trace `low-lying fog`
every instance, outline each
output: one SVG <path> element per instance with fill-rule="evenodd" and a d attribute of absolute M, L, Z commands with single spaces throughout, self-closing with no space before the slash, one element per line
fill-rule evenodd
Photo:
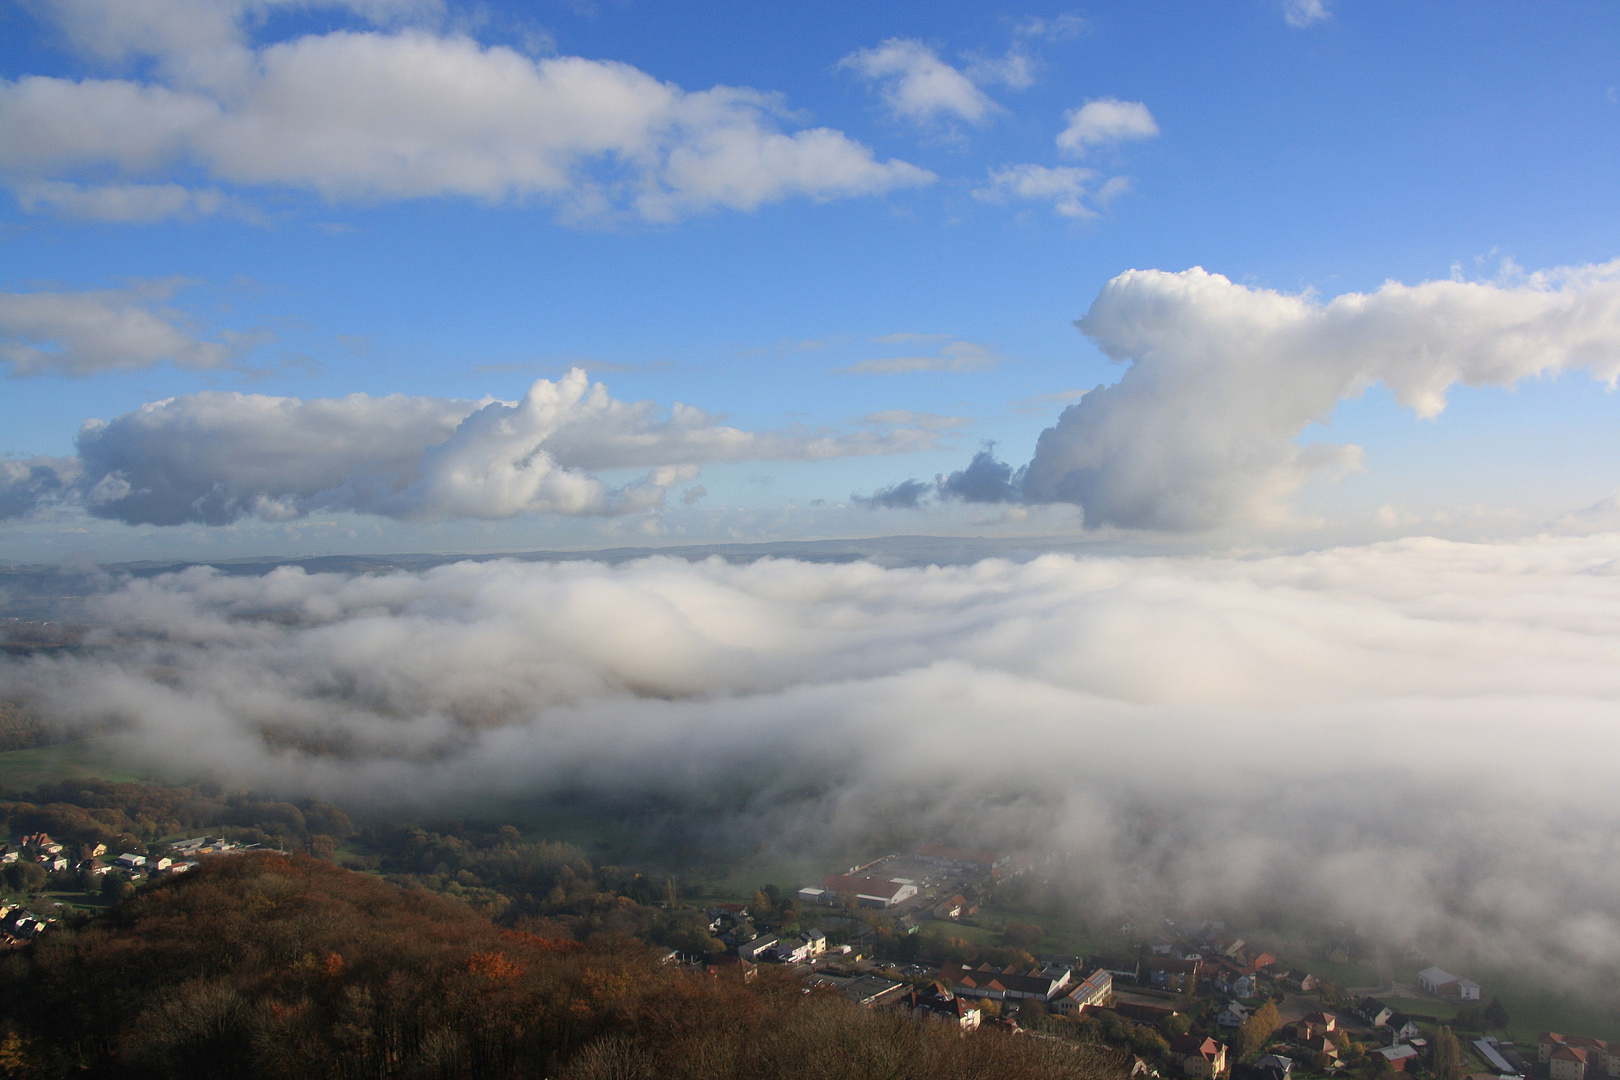
<path fill-rule="evenodd" d="M 461 562 L 418 572 L 229 576 L 204 568 L 123 583 L 89 602 L 98 627 L 80 653 L 5 661 L 0 687 L 65 727 L 114 724 L 119 750 L 135 761 L 290 792 L 420 807 L 439 799 L 578 791 L 680 798 L 711 808 L 724 828 L 799 848 L 828 847 L 881 826 L 964 843 L 1029 844 L 1055 856 L 1093 907 L 1301 905 L 1383 935 L 1583 987 L 1607 986 L 1620 953 L 1619 783 L 1620 537 L 1599 536 L 1475 544 L 1423 539 L 1274 557 L 1045 557 L 928 569 L 791 561 Z"/>

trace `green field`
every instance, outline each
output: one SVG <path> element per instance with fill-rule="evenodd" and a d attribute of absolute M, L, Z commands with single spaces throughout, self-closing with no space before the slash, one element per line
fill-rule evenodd
<path fill-rule="evenodd" d="M 27 749 L 0 753 L 0 791 L 27 791 L 46 783 L 91 777 L 120 781 L 145 780 L 145 775 L 117 764 L 113 748 L 103 739 L 87 739 Z"/>
<path fill-rule="evenodd" d="M 1040 926 L 1045 932 L 1043 938 L 1028 951 L 1036 955 L 1045 953 L 1068 955 L 1109 954 L 1130 951 L 1130 943 L 1113 935 L 1099 933 L 1094 927 L 1075 917 L 1047 914 L 1037 914 L 987 905 L 974 920 L 982 927 L 991 928 L 992 939 L 1006 923 L 1017 920 Z M 958 934 L 970 940 L 981 943 L 965 934 Z"/>

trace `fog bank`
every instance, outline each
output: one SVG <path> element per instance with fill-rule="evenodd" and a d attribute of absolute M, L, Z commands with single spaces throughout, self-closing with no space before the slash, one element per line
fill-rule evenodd
<path fill-rule="evenodd" d="M 1607 987 L 1620 952 L 1620 868 L 1611 762 L 1620 748 L 1620 538 L 1606 535 L 1476 545 L 1422 538 L 1289 556 L 991 559 L 952 568 L 648 558 L 622 564 L 461 562 L 418 572 L 320 575 L 286 567 L 260 577 L 227 577 L 205 567 L 122 584 L 90 602 L 101 627 L 81 655 L 6 661 L 0 683 L 61 725 L 112 724 L 129 759 L 287 791 L 424 806 L 440 799 L 581 791 L 678 799 L 710 809 L 718 828 L 806 848 L 888 833 L 1036 847 L 1092 908 L 1299 906 L 1388 937 L 1590 988 Z"/>

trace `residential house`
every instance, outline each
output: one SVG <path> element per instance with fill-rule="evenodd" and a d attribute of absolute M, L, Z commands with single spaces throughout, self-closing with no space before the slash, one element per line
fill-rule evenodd
<path fill-rule="evenodd" d="M 1294 1064 L 1291 1058 L 1284 1056 L 1271 1054 L 1262 1056 L 1255 1063 L 1256 1067 L 1268 1070 L 1275 1074 L 1278 1080 L 1291 1080 L 1292 1069 Z"/>
<path fill-rule="evenodd" d="M 1299 970 L 1291 969 L 1285 973 L 1279 981 L 1288 986 L 1301 992 L 1307 992 L 1314 991 L 1319 985 L 1318 981 L 1312 974 Z"/>
<path fill-rule="evenodd" d="M 1197 959 L 1178 959 L 1153 957 L 1145 960 L 1143 966 L 1148 976 L 1149 984 L 1157 988 L 1181 992 L 1190 992 L 1196 989 L 1202 962 Z"/>
<path fill-rule="evenodd" d="M 1112 974 L 1099 967 L 1066 994 L 1052 1004 L 1052 1010 L 1066 1016 L 1079 1016 L 1086 1008 L 1106 1006 L 1113 996 Z"/>
<path fill-rule="evenodd" d="M 1278 961 L 1274 955 L 1261 949 L 1260 951 L 1247 954 L 1245 958 L 1248 965 L 1257 972 L 1263 971 L 1268 968 L 1276 965 Z"/>
<path fill-rule="evenodd" d="M 1365 1022 L 1374 1027 L 1383 1026 L 1395 1011 L 1389 1007 L 1371 996 L 1359 998 L 1352 1008 L 1352 1012 Z"/>
<path fill-rule="evenodd" d="M 1313 1059 L 1324 1056 L 1332 1061 L 1337 1061 L 1339 1054 L 1338 1047 L 1325 1034 L 1313 1036 L 1300 1042 L 1311 1054 Z"/>
<path fill-rule="evenodd" d="M 737 946 L 737 956 L 745 961 L 756 962 L 765 958 L 765 954 L 774 950 L 780 940 L 777 936 L 768 934 L 758 936 L 749 941 Z"/>
<path fill-rule="evenodd" d="M 1416 1022 L 1410 1017 L 1403 1013 L 1397 1011 L 1391 1013 L 1384 1026 L 1389 1029 L 1392 1043 L 1400 1043 L 1418 1037 L 1420 1030 Z"/>
<path fill-rule="evenodd" d="M 1579 1080 L 1596 1076 L 1620 1077 L 1620 1046 L 1612 1046 L 1603 1040 L 1584 1037 L 1566 1036 L 1555 1033 L 1541 1033 L 1538 1044 L 1538 1062 L 1549 1065 L 1549 1072 L 1558 1052 L 1565 1049 L 1580 1051 L 1585 1057 L 1585 1075 Z M 1574 1070 L 1567 1057 L 1561 1071 L 1569 1072 Z"/>
<path fill-rule="evenodd" d="M 1480 999 L 1480 985 L 1472 981 L 1452 974 L 1438 967 L 1430 967 L 1418 972 L 1419 985 L 1425 990 L 1437 996 L 1451 1000 L 1462 1001 L 1476 1001 Z"/>
<path fill-rule="evenodd" d="M 896 1009 L 917 1019 L 941 1021 L 955 1026 L 964 1031 L 973 1031 L 979 1027 L 982 1019 L 982 1009 L 957 996 L 942 984 L 936 982 L 927 988 L 909 990 L 895 1002 Z"/>
<path fill-rule="evenodd" d="M 1409 1045 L 1402 1044 L 1376 1050 L 1376 1052 L 1383 1056 L 1393 1069 L 1397 1071 L 1405 1071 L 1409 1063 L 1414 1061 L 1417 1056 L 1417 1051 Z"/>
<path fill-rule="evenodd" d="M 1235 1029 L 1240 1028 L 1249 1016 L 1248 1010 L 1240 1003 L 1235 1001 L 1230 1003 L 1216 1016 L 1216 1024 L 1221 1027 Z"/>
<path fill-rule="evenodd" d="M 1326 960 L 1331 963 L 1340 964 L 1350 963 L 1353 957 L 1353 950 L 1352 943 L 1345 941 L 1331 942 L 1325 947 L 1324 954 Z"/>
<path fill-rule="evenodd" d="M 1184 1075 L 1202 1080 L 1214 1080 L 1226 1072 L 1226 1047 L 1210 1038 L 1187 1034 L 1175 1038 L 1170 1044 L 1170 1054 L 1180 1059 Z"/>
<path fill-rule="evenodd" d="M 978 906 L 969 902 L 963 894 L 955 894 L 934 907 L 933 914 L 935 918 L 945 920 L 957 920 L 965 915 L 970 916 L 977 913 Z"/>
<path fill-rule="evenodd" d="M 1330 1032 L 1336 1029 L 1337 1024 L 1335 1016 L 1320 1011 L 1307 1014 L 1302 1021 L 1311 1024 L 1321 1032 Z"/>
<path fill-rule="evenodd" d="M 1585 1048 L 1565 1046 L 1559 1047 L 1552 1052 L 1548 1065 L 1551 1080 L 1586 1080 L 1589 1060 L 1589 1053 Z"/>
<path fill-rule="evenodd" d="M 792 937 L 780 939 L 769 951 L 779 962 L 790 963 L 802 963 L 826 952 L 826 937 L 818 931 L 809 931 Z"/>

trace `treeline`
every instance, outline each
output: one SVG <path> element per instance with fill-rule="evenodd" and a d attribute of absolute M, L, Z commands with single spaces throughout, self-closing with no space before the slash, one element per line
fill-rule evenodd
<path fill-rule="evenodd" d="M 60 736 L 49 728 L 37 717 L 28 712 L 15 702 L 0 701 L 0 753 L 39 747 L 62 741 Z"/>
<path fill-rule="evenodd" d="M 565 1080 L 816 1078 L 945 1078 L 993 1075 L 1006 1080 L 1124 1080 L 1129 1060 L 1121 1051 L 987 1031 L 967 1037 L 945 1025 L 857 1008 L 836 992 L 808 989 L 782 969 L 761 970 L 752 983 L 662 964 L 646 945 L 615 933 L 598 933 L 584 943 L 501 927 L 459 903 L 303 856 L 248 855 L 209 861 L 191 874 L 152 886 L 100 917 L 54 932 L 0 962 L 0 1067 L 19 1077 L 400 1077 L 555 1077 Z"/>
<path fill-rule="evenodd" d="M 343 860 L 356 869 L 379 871 L 401 886 L 444 893 L 464 902 L 485 915 L 508 926 L 543 925 L 547 934 L 583 939 L 602 933 L 633 936 L 696 956 L 724 950 L 724 946 L 709 934 L 707 917 L 698 909 L 680 906 L 678 886 L 671 878 L 655 879 L 634 871 L 594 863 L 574 845 L 525 838 L 514 826 L 451 822 L 432 827 L 390 824 L 369 827 L 354 838 L 356 854 Z"/>
<path fill-rule="evenodd" d="M 43 785 L 34 790 L 0 799 L 0 839 L 44 831 L 65 844 L 82 846 L 102 843 L 143 854 L 161 838 L 180 833 L 210 830 L 237 840 L 290 850 L 327 849 L 354 833 L 354 826 L 343 810 L 309 799 L 282 801 L 244 793 L 227 793 L 212 787 L 172 787 L 158 784 L 81 779 Z"/>

